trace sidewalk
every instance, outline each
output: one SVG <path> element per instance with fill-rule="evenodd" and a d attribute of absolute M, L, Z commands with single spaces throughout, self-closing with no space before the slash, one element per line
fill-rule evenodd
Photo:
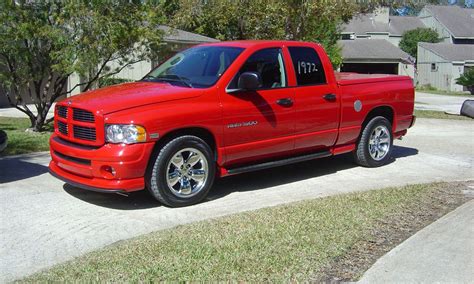
<path fill-rule="evenodd" d="M 11 108 L 0 108 L 0 117 L 22 117 L 26 118 L 27 116 L 26 114 L 17 109 L 13 107 Z M 47 118 L 54 116 L 54 111 L 55 103 L 54 103 L 49 110 Z M 36 107 L 33 105 L 27 105 L 32 112 L 36 115 L 37 114 Z"/>
<path fill-rule="evenodd" d="M 474 201 L 473 199 L 418 232 L 378 260 L 363 276 L 359 283 L 472 283 L 474 279 Z"/>
<path fill-rule="evenodd" d="M 462 96 L 453 96 L 434 94 L 420 92 L 416 91 L 415 96 L 415 109 L 422 110 L 426 110 L 441 111 L 446 112 L 452 114 L 460 114 L 460 110 L 464 101 L 468 99 L 474 100 L 474 96 L 468 96 L 470 95 Z"/>

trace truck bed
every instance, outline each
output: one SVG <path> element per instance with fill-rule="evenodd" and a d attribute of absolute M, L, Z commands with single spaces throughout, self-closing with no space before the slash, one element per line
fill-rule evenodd
<path fill-rule="evenodd" d="M 362 74 L 346 72 L 335 72 L 335 76 L 336 80 L 339 85 L 349 85 L 369 83 L 380 82 L 392 81 L 407 80 L 411 80 L 410 76 L 405 76 L 385 74 Z"/>

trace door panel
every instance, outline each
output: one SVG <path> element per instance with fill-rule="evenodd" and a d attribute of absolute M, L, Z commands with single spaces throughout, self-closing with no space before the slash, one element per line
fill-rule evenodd
<path fill-rule="evenodd" d="M 300 150 L 309 149 L 313 150 L 327 148 L 333 146 L 337 137 L 338 130 L 339 110 L 340 99 L 337 94 L 337 90 L 335 84 L 328 84 L 327 77 L 320 58 L 315 49 L 311 47 L 294 47 L 288 47 L 291 58 L 297 85 L 295 89 L 295 109 L 296 113 L 295 138 L 295 149 Z"/>
<path fill-rule="evenodd" d="M 295 115 L 294 102 L 294 88 L 287 87 L 287 72 L 284 62 L 282 48 L 267 48 L 256 51 L 248 58 L 231 81 L 225 92 L 223 90 L 220 97 L 223 111 L 224 138 L 226 159 L 226 164 L 234 164 L 245 163 L 261 159 L 274 157 L 293 150 L 294 146 Z M 245 72 L 255 72 L 261 79 L 261 88 L 254 91 L 239 91 L 238 81 L 240 74 Z"/>
<path fill-rule="evenodd" d="M 293 88 L 282 88 L 280 89 L 256 91 L 252 92 L 245 92 L 234 94 L 224 94 L 224 98 L 222 98 L 224 133 L 224 139 L 226 147 L 226 163 L 241 163 L 264 158 L 269 158 L 282 153 L 292 150 L 294 145 L 293 135 L 295 126 L 294 117 L 294 108 L 291 106 L 282 106 L 276 103 L 279 99 L 288 98 L 294 100 L 293 92 Z"/>
<path fill-rule="evenodd" d="M 336 100 L 327 100 L 323 97 L 328 94 L 335 94 L 334 89 L 327 85 L 315 86 L 299 87 L 295 89 L 295 105 L 297 121 L 296 128 L 295 149 L 314 148 L 323 148 L 330 147 L 334 144 L 337 137 L 338 128 L 338 121 L 339 99 L 336 95 Z"/>

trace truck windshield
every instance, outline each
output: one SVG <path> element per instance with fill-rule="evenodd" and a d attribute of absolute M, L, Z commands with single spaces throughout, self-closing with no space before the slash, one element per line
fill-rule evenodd
<path fill-rule="evenodd" d="M 167 60 L 152 71 L 141 80 L 146 81 L 165 82 L 182 86 L 194 88 L 206 88 L 214 85 L 221 76 L 243 50 L 244 48 L 216 46 L 198 46 L 178 53 Z"/>

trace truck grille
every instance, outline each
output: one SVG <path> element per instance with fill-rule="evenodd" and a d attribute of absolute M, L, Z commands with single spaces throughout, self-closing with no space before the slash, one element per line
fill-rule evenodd
<path fill-rule="evenodd" d="M 95 121 L 93 113 L 85 110 L 74 108 L 73 111 L 73 119 L 76 121 L 89 122 L 93 123 Z"/>
<path fill-rule="evenodd" d="M 80 126 L 74 125 L 73 128 L 74 138 L 79 139 L 93 141 L 97 140 L 96 139 L 96 129 L 94 128 Z"/>
<path fill-rule="evenodd" d="M 57 129 L 56 130 L 56 134 L 61 138 L 78 144 L 98 146 L 104 144 L 103 120 L 101 115 L 96 116 L 93 112 L 86 110 L 65 105 L 58 105 L 56 108 L 56 115 L 55 120 Z"/>
<path fill-rule="evenodd" d="M 57 106 L 57 112 L 58 116 L 63 118 L 67 118 L 68 108 L 64 106 Z"/>
<path fill-rule="evenodd" d="M 58 121 L 58 128 L 59 132 L 65 135 L 68 135 L 68 131 L 67 124 L 61 121 Z"/>

